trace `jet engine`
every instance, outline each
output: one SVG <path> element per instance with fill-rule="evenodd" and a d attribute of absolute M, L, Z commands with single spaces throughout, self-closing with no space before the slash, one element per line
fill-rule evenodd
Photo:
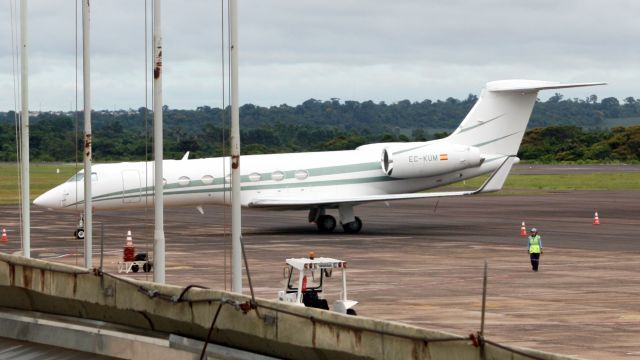
<path fill-rule="evenodd" d="M 381 163 L 382 170 L 390 177 L 403 179 L 408 178 L 414 178 L 434 176 L 474 167 L 480 166 L 484 160 L 481 155 L 479 149 L 473 146 L 452 144 L 430 144 L 411 148 L 395 146 L 383 149 Z"/>

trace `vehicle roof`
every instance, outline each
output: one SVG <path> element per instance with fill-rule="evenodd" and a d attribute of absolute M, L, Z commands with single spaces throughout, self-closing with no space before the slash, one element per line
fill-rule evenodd
<path fill-rule="evenodd" d="M 338 268 L 346 268 L 346 261 L 330 258 L 321 257 L 317 257 L 313 259 L 307 258 L 292 258 L 286 259 L 286 263 L 291 266 L 299 270 L 301 270 L 305 268 L 310 269 Z"/>

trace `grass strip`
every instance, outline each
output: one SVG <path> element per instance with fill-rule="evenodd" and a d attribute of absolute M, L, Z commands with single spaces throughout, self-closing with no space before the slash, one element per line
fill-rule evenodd
<path fill-rule="evenodd" d="M 596 173 L 562 174 L 536 175 L 532 174 L 514 174 L 509 176 L 503 190 L 500 194 L 513 194 L 535 192 L 541 190 L 640 190 L 640 172 L 598 172 Z M 31 200 L 48 190 L 65 181 L 82 168 L 82 164 L 79 164 L 77 170 L 75 164 L 45 164 L 40 163 L 31 165 L 30 177 L 31 183 Z M 15 163 L 0 163 L 0 205 L 18 204 L 19 200 L 19 169 Z M 477 188 L 487 179 L 486 175 L 477 178 L 447 186 L 446 188 L 453 189 L 467 188 L 472 189 Z"/>
<path fill-rule="evenodd" d="M 76 171 L 75 164 L 31 164 L 30 169 L 30 199 L 32 200 L 41 194 L 70 178 Z M 5 205 L 18 204 L 20 199 L 19 186 L 20 183 L 19 176 L 20 171 L 16 163 L 0 163 L 0 205 Z M 78 171 L 83 167 L 80 163 Z"/>

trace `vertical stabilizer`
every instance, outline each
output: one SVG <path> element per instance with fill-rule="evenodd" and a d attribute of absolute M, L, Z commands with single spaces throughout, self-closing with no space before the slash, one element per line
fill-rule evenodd
<path fill-rule="evenodd" d="M 539 90 L 601 85 L 606 83 L 587 83 L 565 84 L 554 82 L 530 80 L 501 80 L 487 83 L 476 103 L 457 129 L 447 138 L 448 142 L 474 146 L 480 149 L 481 153 L 488 154 L 516 155 L 528 123 Z"/>

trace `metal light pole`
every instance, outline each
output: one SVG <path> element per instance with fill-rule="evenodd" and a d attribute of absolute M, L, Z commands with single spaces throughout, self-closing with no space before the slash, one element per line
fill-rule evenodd
<path fill-rule="evenodd" d="M 86 268 L 92 268 L 92 230 L 93 226 L 92 219 L 92 171 L 91 167 L 92 157 L 92 141 L 91 118 L 91 103 L 90 80 L 90 7 L 89 0 L 83 0 L 82 4 L 83 46 L 83 80 L 84 120 L 84 145 L 83 149 L 84 171 L 84 228 L 85 232 L 84 239 L 84 264 Z"/>
<path fill-rule="evenodd" d="M 21 52 L 20 56 L 21 60 L 21 137 L 21 185 L 22 191 L 21 195 L 22 207 L 22 240 L 23 256 L 30 257 L 30 170 L 29 147 L 29 120 L 28 77 L 27 26 L 27 0 L 21 0 L 20 4 L 21 30 L 20 28 L 21 46 Z"/>
<path fill-rule="evenodd" d="M 232 184 L 231 191 L 232 209 L 231 213 L 232 219 L 232 245 L 231 272 L 232 282 L 231 291 L 237 293 L 242 293 L 242 265 L 241 261 L 242 257 L 241 243 L 241 214 L 240 161 L 240 142 L 239 119 L 238 82 L 238 52 L 237 19 L 237 0 L 230 0 L 229 21 L 230 25 L 229 29 L 230 37 L 230 63 L 231 67 L 230 71 L 231 81 L 231 134 L 230 138 L 231 146 L 231 174 Z"/>
<path fill-rule="evenodd" d="M 161 25 L 161 7 L 160 0 L 154 0 L 153 5 L 153 49 L 154 53 L 153 106 L 154 162 L 154 236 L 153 249 L 154 255 L 153 260 L 154 266 L 153 277 L 153 281 L 157 283 L 165 283 L 165 247 L 164 224 L 163 181 L 163 139 L 162 108 L 163 104 L 162 93 L 162 48 Z"/>

